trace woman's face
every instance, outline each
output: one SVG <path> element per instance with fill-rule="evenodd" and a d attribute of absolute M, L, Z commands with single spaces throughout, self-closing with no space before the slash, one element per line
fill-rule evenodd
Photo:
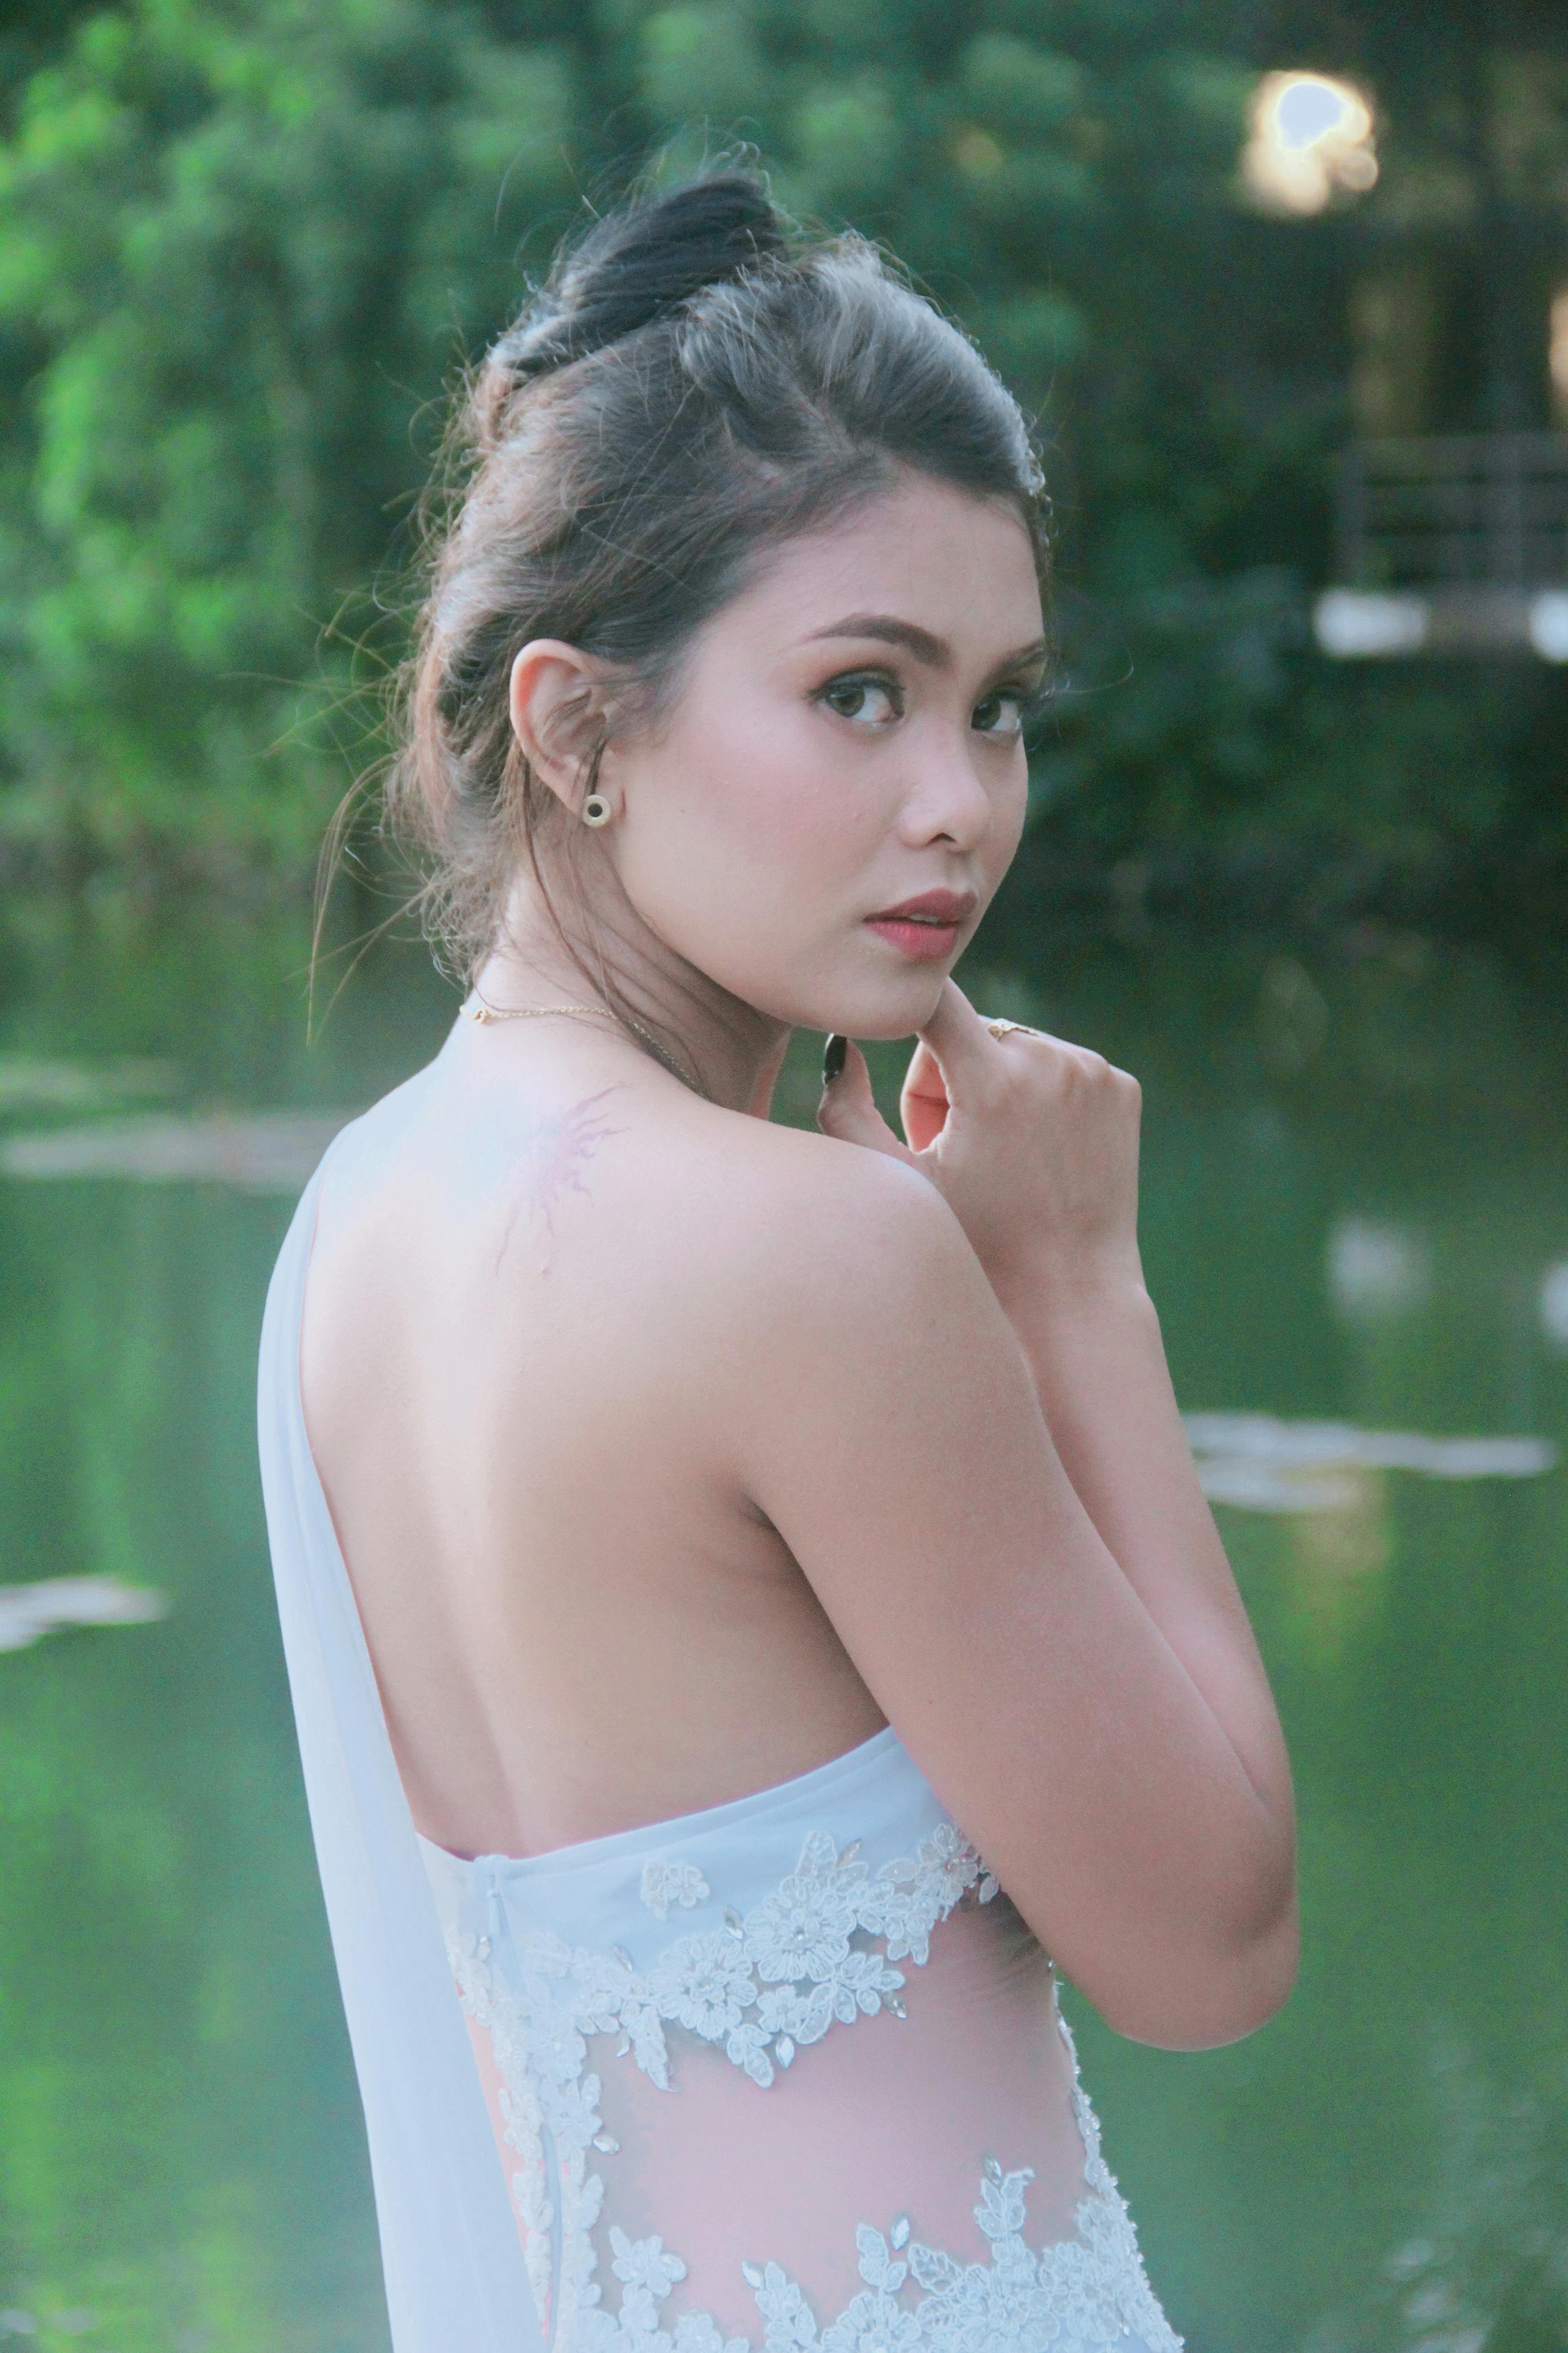
<path fill-rule="evenodd" d="M 1043 617 L 1028 535 L 1007 506 L 913 475 L 843 522 L 785 545 L 696 637 L 658 725 L 610 745 L 601 773 L 616 813 L 601 838 L 632 907 L 660 941 L 740 1000 L 784 1022 L 867 1038 L 905 1036 L 925 1021 L 1014 856 L 1024 822 L 1027 777 L 1021 717 L 1044 672 Z"/>

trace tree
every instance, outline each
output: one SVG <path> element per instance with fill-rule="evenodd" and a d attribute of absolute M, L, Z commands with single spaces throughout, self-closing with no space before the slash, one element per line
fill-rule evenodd
<path fill-rule="evenodd" d="M 885 239 L 979 340 L 1041 420 L 1057 512 L 1063 691 L 1036 767 L 1039 813 L 1016 903 L 1119 866 L 1192 892 L 1216 877 L 1272 873 L 1287 899 L 1327 865 L 1329 898 L 1440 892 L 1468 860 L 1505 874 L 1561 851 L 1556 679 L 1333 673 L 1310 651 L 1305 601 L 1328 571 L 1333 452 L 1351 427 L 1357 289 L 1422 206 L 1475 168 L 1453 77 L 1484 50 L 1494 130 L 1555 115 L 1551 74 L 1510 72 L 1524 31 L 1499 16 L 1482 41 L 1464 0 L 1377 11 L 1365 0 L 866 0 L 488 1 L 482 8 L 434 0 L 118 0 L 32 73 L 0 153 L 0 362 L 16 452 L 0 486 L 0 743 L 11 768 L 0 830 L 84 854 L 300 863 L 346 771 L 323 730 L 295 716 L 331 702 L 363 631 L 388 655 L 397 632 L 370 596 L 427 466 L 441 383 L 503 320 L 584 196 L 612 190 L 649 156 L 673 173 L 738 135 L 754 142 L 786 206 Z M 1359 207 L 1294 224 L 1261 218 L 1239 201 L 1236 164 L 1257 73 L 1285 61 L 1361 73 L 1381 107 L 1384 181 Z M 1528 41 L 1568 59 L 1556 13 Z"/>
<path fill-rule="evenodd" d="M 550 47 L 497 46 L 472 19 L 401 0 L 321 8 L 296 0 L 220 13 L 192 0 L 145 0 L 86 23 L 64 60 L 35 77 L 0 166 L 0 319 L 10 335 L 12 395 L 31 444 L 9 482 L 2 602 L 9 657 L 2 722 L 15 775 L 13 824 L 122 853 L 179 845 L 300 861 L 342 778 L 309 738 L 279 759 L 258 756 L 292 724 L 323 625 L 360 628 L 400 509 L 421 475 L 418 418 L 464 348 L 513 298 L 512 248 L 525 226 L 571 210 L 571 63 Z M 329 655 L 323 686 L 345 666 Z"/>

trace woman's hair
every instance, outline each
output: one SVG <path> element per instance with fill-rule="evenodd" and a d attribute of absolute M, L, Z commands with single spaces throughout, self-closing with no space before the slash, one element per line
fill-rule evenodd
<path fill-rule="evenodd" d="M 519 858 L 531 859 L 553 913 L 555 882 L 571 882 L 577 824 L 531 773 L 509 721 L 510 676 L 516 655 L 533 638 L 562 638 L 613 668 L 616 729 L 653 717 L 695 631 L 746 582 L 765 550 L 847 512 L 909 470 L 1013 505 L 1027 527 L 1043 579 L 1046 561 L 1042 475 L 1021 409 L 969 341 L 855 235 L 811 243 L 790 237 L 755 176 L 727 168 L 614 210 L 558 255 L 546 280 L 465 385 L 447 448 L 452 495 L 427 532 L 425 591 L 416 644 L 399 685 L 399 745 L 386 778 L 386 811 L 395 834 L 416 850 L 427 879 L 416 902 L 439 963 L 466 986 L 497 941 Z"/>

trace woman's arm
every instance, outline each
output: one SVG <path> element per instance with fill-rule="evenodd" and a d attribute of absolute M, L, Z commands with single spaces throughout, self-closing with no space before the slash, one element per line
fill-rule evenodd
<path fill-rule="evenodd" d="M 1195 1472 L 1176 1409 L 1153 1306 L 1141 1284 L 1121 1291 L 1040 1289 L 1011 1308 L 1046 1418 L 1065 1469 L 1106 1546 L 1224 1728 L 1258 1795 L 1281 1832 L 1281 1855 L 1293 1861 L 1293 1799 L 1283 1737 L 1252 1632 Z"/>
<path fill-rule="evenodd" d="M 910 1070 L 900 1109 L 910 1147 L 901 1148 L 876 1111 L 863 1059 L 857 1051 L 824 1102 L 825 1131 L 896 1155 L 924 1172 L 953 1207 L 1022 1345 L 1047 1423 L 1064 1467 L 1100 1536 L 1224 1727 L 1267 1810 L 1290 1832 L 1294 1810 L 1287 1755 L 1261 1662 L 1179 1419 L 1153 1304 L 1144 1286 L 1136 1233 L 1141 1093 L 1136 1082 L 1095 1053 L 1021 1029 L 997 1039 L 951 982 Z"/>
<path fill-rule="evenodd" d="M 1289 1784 L 1272 1702 L 1177 1419 L 1154 1321 L 1128 1246 L 1135 1207 L 1136 1090 L 1117 1072 L 1052 1041 L 992 1038 L 954 989 L 930 1037 L 946 1069 L 941 1135 L 917 1159 L 874 1120 L 858 1057 L 823 1123 L 875 1144 L 882 1161 L 858 1151 L 769 1259 L 775 1293 L 758 1309 L 763 1419 L 749 1432 L 749 1489 L 790 1545 L 868 1686 L 1048 1947 L 1117 2027 L 1171 2045 L 1226 2041 L 1259 2024 L 1285 1998 L 1295 1965 L 1294 1879 Z M 939 1180 L 912 1187 L 894 1156 Z"/>

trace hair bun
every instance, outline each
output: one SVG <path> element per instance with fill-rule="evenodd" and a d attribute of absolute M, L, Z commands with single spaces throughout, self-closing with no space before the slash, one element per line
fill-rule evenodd
<path fill-rule="evenodd" d="M 532 376 L 586 356 L 667 314 L 707 286 L 721 283 L 786 250 L 784 234 L 762 183 L 743 172 L 719 173 L 614 212 L 594 227 L 552 273 L 541 297 L 505 342 L 504 357 L 515 378 Z"/>

